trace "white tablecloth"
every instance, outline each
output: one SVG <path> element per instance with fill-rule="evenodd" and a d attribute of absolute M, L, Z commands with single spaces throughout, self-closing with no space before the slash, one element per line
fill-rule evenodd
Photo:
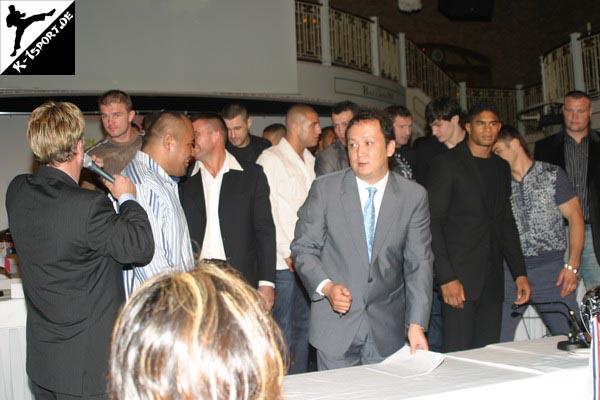
<path fill-rule="evenodd" d="M 284 388 L 286 399 L 316 399 L 323 400 L 342 399 L 346 400 L 359 399 L 374 399 L 378 400 L 399 399 L 512 399 L 558 399 L 563 398 L 586 399 L 590 398 L 591 384 L 587 383 L 591 375 L 588 371 L 588 359 L 574 356 L 556 349 L 556 343 L 565 337 L 549 338 L 493 345 L 482 349 L 447 354 L 443 363 L 435 370 L 429 374 L 407 378 L 401 378 L 364 366 L 285 377 Z"/>
<path fill-rule="evenodd" d="M 25 363 L 26 357 L 26 337 L 25 333 L 26 317 L 26 308 L 24 299 L 0 299 L 0 399 L 5 400 L 26 400 L 33 399 L 29 386 Z"/>

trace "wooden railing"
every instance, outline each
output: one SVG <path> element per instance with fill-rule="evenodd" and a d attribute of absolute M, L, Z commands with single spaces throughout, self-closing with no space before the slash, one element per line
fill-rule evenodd
<path fill-rule="evenodd" d="M 297 58 L 301 60 L 316 61 L 320 61 L 322 56 L 321 49 L 321 39 L 320 6 L 316 4 L 301 2 L 296 2 L 296 30 Z"/>
<path fill-rule="evenodd" d="M 380 73 L 382 77 L 398 82 L 400 78 L 400 61 L 397 36 L 391 32 L 380 26 L 378 27 L 379 47 Z"/>
<path fill-rule="evenodd" d="M 584 74 L 585 90 L 591 97 L 600 97 L 600 33 L 582 38 L 581 40 L 583 69 Z"/>
<path fill-rule="evenodd" d="M 332 63 L 337 65 L 371 72 L 372 66 L 370 28 L 371 20 L 360 17 L 335 9 L 330 9 L 329 17 L 332 59 Z"/>

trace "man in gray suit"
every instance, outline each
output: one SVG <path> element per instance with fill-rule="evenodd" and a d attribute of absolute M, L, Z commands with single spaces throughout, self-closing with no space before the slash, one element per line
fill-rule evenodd
<path fill-rule="evenodd" d="M 428 324 L 431 303 L 433 257 L 430 246 L 431 240 L 427 193 L 424 188 L 388 170 L 388 157 L 394 154 L 395 146 L 393 128 L 388 118 L 378 112 L 361 112 L 352 119 L 347 130 L 348 153 L 351 168 L 319 178 L 313 183 L 306 201 L 299 211 L 294 240 L 291 245 L 294 264 L 312 299 L 310 341 L 317 350 L 318 368 L 322 370 L 379 362 L 402 347 L 408 338 L 412 353 L 417 349 L 429 349 L 423 330 Z"/>

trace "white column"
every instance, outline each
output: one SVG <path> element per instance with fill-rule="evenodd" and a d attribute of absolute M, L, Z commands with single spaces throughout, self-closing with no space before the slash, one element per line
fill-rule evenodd
<path fill-rule="evenodd" d="M 544 57 L 540 56 L 539 60 L 540 60 L 541 79 L 542 85 L 542 100 L 544 104 L 548 103 L 548 95 L 546 85 L 545 74 L 544 61 Z"/>
<path fill-rule="evenodd" d="M 465 81 L 461 81 L 460 83 L 459 81 L 459 99 L 460 105 L 463 110 L 463 111 L 467 111 L 468 107 L 467 106 L 467 88 L 466 83 Z"/>
<path fill-rule="evenodd" d="M 407 63 L 406 42 L 406 38 L 404 33 L 398 33 L 397 37 L 399 60 L 399 74 L 400 84 L 405 87 L 409 86 L 408 85 L 407 80 Z"/>
<path fill-rule="evenodd" d="M 378 17 L 373 17 L 369 18 L 372 22 L 370 25 L 371 52 L 372 70 L 372 74 L 376 76 L 380 76 L 379 46 L 379 39 L 378 30 L 379 26 L 378 21 Z"/>
<path fill-rule="evenodd" d="M 576 32 L 570 34 L 571 53 L 572 61 L 573 72 L 574 82 L 573 81 L 575 90 L 585 91 L 584 73 L 582 51 L 581 42 L 579 41 L 580 33 Z"/>
<path fill-rule="evenodd" d="M 516 100 L 517 122 L 517 127 L 518 131 L 522 134 L 525 134 L 525 126 L 523 122 L 522 122 L 520 118 L 518 118 L 519 114 L 524 108 L 524 93 L 523 86 L 522 84 L 518 84 L 515 86 L 516 90 Z"/>
<path fill-rule="evenodd" d="M 330 34 L 329 5 L 329 0 L 320 0 L 321 5 L 320 12 L 320 28 L 321 50 L 321 61 L 323 65 L 330 66 L 331 64 L 331 45 Z"/>

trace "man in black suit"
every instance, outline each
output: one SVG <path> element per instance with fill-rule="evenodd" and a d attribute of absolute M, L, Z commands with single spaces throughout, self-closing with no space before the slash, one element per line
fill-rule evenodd
<path fill-rule="evenodd" d="M 566 171 L 580 200 L 585 221 L 585 243 L 580 266 L 574 265 L 572 267 L 580 270 L 586 286 L 589 288 L 600 285 L 600 149 L 600 133 L 589 128 L 592 112 L 592 102 L 590 96 L 581 91 L 573 91 L 566 94 L 563 107 L 564 128 L 561 132 L 539 141 L 535 145 L 534 156 L 536 160 L 548 162 L 559 166 Z"/>
<path fill-rule="evenodd" d="M 218 114 L 205 113 L 192 116 L 195 140 L 194 156 L 197 160 L 190 173 L 179 185 L 180 198 L 187 220 L 191 238 L 201 259 L 225 259 L 244 276 L 252 286 L 257 287 L 262 296 L 263 305 L 269 310 L 273 307 L 274 293 L 276 251 L 275 230 L 269 198 L 269 188 L 266 177 L 260 165 L 235 159 L 225 148 L 227 137 L 227 129 L 224 121 Z"/>
<path fill-rule="evenodd" d="M 238 161 L 255 162 L 263 151 L 267 148 L 271 147 L 271 142 L 261 137 L 251 135 L 249 131 L 252 125 L 252 119 L 249 115 L 245 106 L 237 103 L 233 103 L 225 106 L 222 111 L 221 114 L 226 124 L 228 137 L 226 148 Z"/>
<path fill-rule="evenodd" d="M 10 228 L 20 259 L 20 267 L 28 309 L 27 330 L 27 370 L 36 399 L 107 398 L 107 372 L 109 345 L 113 325 L 124 297 L 124 292 L 121 265 L 130 263 L 146 263 L 151 260 L 154 250 L 151 228 L 145 211 L 134 199 L 135 187 L 129 179 L 115 174 L 115 183 L 103 182 L 120 204 L 120 213 L 116 214 L 112 204 L 106 195 L 77 186 L 83 162 L 84 119 L 80 110 L 71 103 L 48 102 L 33 111 L 28 126 L 29 145 L 41 166 L 36 173 L 17 176 L 8 187 L 6 202 Z"/>
<path fill-rule="evenodd" d="M 501 126 L 494 105 L 478 102 L 471 108 L 466 126 L 469 136 L 468 140 L 436 158 L 431 165 L 427 182 L 431 215 L 432 247 L 435 258 L 434 264 L 435 280 L 440 286 L 443 298 L 444 351 L 458 351 L 484 346 L 499 341 L 503 296 L 503 258 L 507 262 L 517 286 L 516 304 L 525 304 L 528 300 L 531 292 L 515 223 L 510 206 L 510 170 L 507 163 L 491 152 Z"/>
<path fill-rule="evenodd" d="M 415 181 L 416 154 L 411 145 L 413 118 L 411 112 L 404 106 L 399 105 L 397 106 L 390 106 L 384 109 L 393 125 L 396 148 L 394 154 L 390 159 L 389 165 L 390 169 L 411 180 Z"/>

